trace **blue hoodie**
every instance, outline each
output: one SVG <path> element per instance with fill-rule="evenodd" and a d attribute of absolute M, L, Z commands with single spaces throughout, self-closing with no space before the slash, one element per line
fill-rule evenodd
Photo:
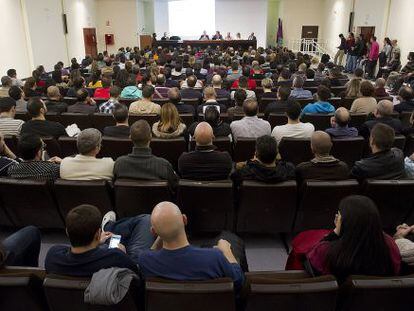
<path fill-rule="evenodd" d="M 302 111 L 302 114 L 300 115 L 316 113 L 327 114 L 335 112 L 335 107 L 328 102 L 318 101 L 319 102 L 314 102 L 316 103 L 306 105 Z"/>

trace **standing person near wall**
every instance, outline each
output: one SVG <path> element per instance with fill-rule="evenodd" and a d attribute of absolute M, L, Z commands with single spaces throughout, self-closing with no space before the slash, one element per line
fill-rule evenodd
<path fill-rule="evenodd" d="M 366 70 L 367 78 L 372 79 L 374 78 L 375 71 L 377 63 L 379 56 L 379 45 L 375 36 L 372 36 L 370 40 L 371 44 L 371 47 L 369 53 L 367 67 L 366 65 Z"/>
<path fill-rule="evenodd" d="M 334 58 L 334 64 L 337 65 L 341 66 L 345 52 L 346 46 L 346 40 L 343 34 L 340 34 L 339 37 L 341 41 L 340 45 L 336 48 L 338 48 L 338 50 Z"/>

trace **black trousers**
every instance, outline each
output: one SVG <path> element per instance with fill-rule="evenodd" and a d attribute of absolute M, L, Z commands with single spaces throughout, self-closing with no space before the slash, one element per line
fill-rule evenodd
<path fill-rule="evenodd" d="M 366 71 L 368 76 L 368 78 L 374 78 L 375 71 L 377 63 L 377 60 L 372 60 L 374 61 L 368 60 L 366 67 Z"/>

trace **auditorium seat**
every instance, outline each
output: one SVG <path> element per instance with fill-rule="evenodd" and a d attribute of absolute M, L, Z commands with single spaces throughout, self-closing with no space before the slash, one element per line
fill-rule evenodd
<path fill-rule="evenodd" d="M 6 178 L 0 178 L 0 196 L 3 206 L 3 207 L 13 222 L 18 227 L 22 227 L 32 225 L 42 228 L 64 228 L 63 220 L 58 208 L 50 186 L 47 181 L 21 180 Z"/>
<path fill-rule="evenodd" d="M 153 98 L 152 101 L 156 104 L 160 105 L 161 107 L 164 104 L 169 102 L 169 98 Z"/>
<path fill-rule="evenodd" d="M 340 107 L 341 107 L 342 102 L 342 98 L 338 97 L 333 97 L 329 99 L 328 102 L 332 104 L 335 108 L 336 109 Z"/>
<path fill-rule="evenodd" d="M 404 151 L 405 156 L 411 156 L 414 152 L 414 134 L 410 134 L 406 136 L 406 142 L 405 146 Z"/>
<path fill-rule="evenodd" d="M 140 180 L 118 179 L 114 182 L 115 196 L 115 209 L 119 218 L 129 217 L 144 214 L 150 214 L 155 205 L 163 201 L 172 201 L 171 193 L 167 181 L 155 180 Z"/>
<path fill-rule="evenodd" d="M 150 147 L 152 150 L 153 155 L 163 158 L 167 160 L 173 165 L 174 169 L 177 169 L 178 165 L 178 159 L 183 152 L 187 151 L 188 147 L 184 137 L 177 137 L 179 138 L 166 139 L 154 138 L 151 140 Z"/>
<path fill-rule="evenodd" d="M 129 115 L 129 124 L 130 126 L 137 121 L 142 119 L 147 121 L 152 128 L 153 124 L 159 121 L 159 116 L 155 114 L 146 114 L 144 115 Z"/>
<path fill-rule="evenodd" d="M 215 147 L 216 145 L 218 151 L 227 151 L 231 156 L 232 152 L 232 146 L 230 138 L 228 136 L 226 137 L 218 137 L 214 139 L 213 144 Z M 196 150 L 195 149 L 196 143 L 194 139 L 190 143 L 190 151 Z"/>
<path fill-rule="evenodd" d="M 348 137 L 350 138 L 332 139 L 333 146 L 331 154 L 338 159 L 348 164 L 351 169 L 355 162 L 360 160 L 363 156 L 363 152 L 365 143 L 364 137 Z"/>
<path fill-rule="evenodd" d="M 276 184 L 269 184 L 252 181 L 244 181 L 240 187 L 238 194 L 237 232 L 242 233 L 284 233 L 291 232 L 296 211 L 297 195 L 297 188 L 296 181 L 288 181 Z"/>
<path fill-rule="evenodd" d="M 367 120 L 367 114 L 357 113 L 352 113 L 350 114 L 351 118 L 349 123 L 349 127 L 356 127 L 357 129 L 361 127 Z"/>
<path fill-rule="evenodd" d="M 328 128 L 332 127 L 331 126 L 330 120 L 333 115 L 334 114 L 327 114 L 314 113 L 310 114 L 306 114 L 302 116 L 301 120 L 304 124 L 308 122 L 313 124 L 315 128 L 315 130 L 324 131 Z"/>
<path fill-rule="evenodd" d="M 61 115 L 55 112 L 47 112 L 45 116 L 46 120 L 54 122 L 62 123 L 62 121 L 60 116 Z"/>
<path fill-rule="evenodd" d="M 63 99 L 63 103 L 64 102 L 68 105 L 72 105 L 76 103 L 77 102 L 77 98 L 75 97 L 64 97 Z"/>
<path fill-rule="evenodd" d="M 350 110 L 351 107 L 353 103 L 356 98 L 342 98 L 341 102 L 341 106 L 349 110 Z"/>
<path fill-rule="evenodd" d="M 358 194 L 359 190 L 359 183 L 355 180 L 346 180 L 342 181 L 304 181 L 301 191 L 300 201 L 296 216 L 294 228 L 293 232 L 299 232 L 311 229 L 329 229 L 333 228 L 333 224 L 338 208 L 340 201 L 344 198 L 350 195 Z"/>
<path fill-rule="evenodd" d="M 135 99 L 125 98 L 120 98 L 119 101 L 119 103 L 126 105 L 128 107 L 129 107 L 131 103 L 136 101 L 140 99 L 139 98 Z"/>
<path fill-rule="evenodd" d="M 372 310 L 395 311 L 404 311 L 410 308 L 414 305 L 414 275 L 407 275 L 409 276 L 388 277 L 350 276 L 346 282 L 342 286 L 339 301 L 341 311 L 363 311 Z"/>
<path fill-rule="evenodd" d="M 239 138 L 234 142 L 233 161 L 237 163 L 238 162 L 243 162 L 253 158 L 255 151 L 256 139 L 252 138 Z"/>
<path fill-rule="evenodd" d="M 405 128 L 409 128 L 411 127 L 410 120 L 412 113 L 413 112 L 404 111 L 400 113 L 399 117 L 402 123 L 404 129 Z"/>
<path fill-rule="evenodd" d="M 9 311 L 22 311 L 26 310 L 31 311 L 47 311 L 48 309 L 45 296 L 43 291 L 42 284 L 45 273 L 44 269 L 28 267 L 4 267 L 0 269 L 0 310 Z"/>
<path fill-rule="evenodd" d="M 277 113 L 271 113 L 268 118 L 268 120 L 270 124 L 272 129 L 276 126 L 279 126 L 287 124 L 288 120 L 288 119 L 285 113 L 275 114 Z"/>
<path fill-rule="evenodd" d="M 343 92 L 345 92 L 347 88 L 344 86 L 333 86 L 330 88 L 332 93 L 336 96 L 338 96 Z"/>
<path fill-rule="evenodd" d="M 102 132 L 103 132 L 104 128 L 108 126 L 112 126 L 116 125 L 116 124 L 115 120 L 111 114 L 103 113 L 95 113 L 91 115 L 90 115 L 93 126 L 95 128 Z"/>
<path fill-rule="evenodd" d="M 186 113 L 188 114 L 180 114 L 181 122 L 185 124 L 187 126 L 187 130 L 190 126 L 190 125 L 194 123 L 194 115 L 190 113 Z"/>
<path fill-rule="evenodd" d="M 179 182 L 177 202 L 182 211 L 189 217 L 188 226 L 189 230 L 194 233 L 207 232 L 219 232 L 223 230 L 233 230 L 234 224 L 234 210 L 233 185 L 230 180 L 216 181 L 202 181 L 180 180 Z"/>
<path fill-rule="evenodd" d="M 394 230 L 396 226 L 410 220 L 414 220 L 414 180 L 367 180 L 364 184 L 364 194 L 372 199 L 376 204 L 381 216 L 383 228 L 389 230 Z"/>
<path fill-rule="evenodd" d="M 407 138 L 403 135 L 395 135 L 394 146 L 394 147 L 398 148 L 402 150 L 404 150 L 406 139 Z"/>
<path fill-rule="evenodd" d="M 138 307 L 140 305 L 139 286 L 135 280 L 132 280 L 130 287 L 126 295 L 121 302 L 115 305 L 92 305 L 84 303 L 84 293 L 90 282 L 90 278 L 79 278 L 56 275 L 47 275 L 43 285 L 50 311 L 87 311 L 91 310 L 108 311 L 130 311 L 139 310 Z"/>
<path fill-rule="evenodd" d="M 18 139 L 16 136 L 8 135 L 4 135 L 4 141 L 10 150 L 16 155 L 18 155 Z"/>
<path fill-rule="evenodd" d="M 118 138 L 106 137 L 104 136 L 102 140 L 102 146 L 101 150 L 99 154 L 100 157 L 110 157 L 114 160 L 124 155 L 128 155 L 128 154 L 132 153 L 133 145 L 132 141 L 128 138 Z"/>
<path fill-rule="evenodd" d="M 337 297 L 338 293 L 338 285 L 336 279 L 331 275 L 316 277 L 311 277 L 300 271 L 281 271 L 279 272 L 250 272 L 246 273 L 246 277 L 248 284 L 248 289 L 246 311 L 267 310 L 282 310 L 286 311 L 307 310 L 330 311 L 336 310 Z"/>
<path fill-rule="evenodd" d="M 78 124 L 76 125 L 80 128 L 79 129 L 83 130 L 87 128 L 92 128 L 93 126 L 90 116 L 88 114 L 74 113 L 62 113 L 61 116 L 62 124 L 66 127 L 73 124 Z"/>
<path fill-rule="evenodd" d="M 26 122 L 27 121 L 31 119 L 31 117 L 27 114 L 29 113 L 23 112 L 16 112 L 15 115 L 15 119 L 22 120 Z"/>
<path fill-rule="evenodd" d="M 227 98 L 218 98 L 216 99 L 218 103 L 226 106 L 227 107 L 231 106 L 230 105 L 230 100 Z"/>
<path fill-rule="evenodd" d="M 88 204 L 96 206 L 101 211 L 102 215 L 109 211 L 113 210 L 112 190 L 107 181 L 103 180 L 81 181 L 77 181 L 58 179 L 54 184 L 54 190 L 59 208 L 64 219 L 68 212 L 73 208 L 82 204 Z"/>
<path fill-rule="evenodd" d="M 304 99 L 295 99 L 295 101 L 299 103 L 301 107 L 302 110 L 307 104 L 308 104 L 316 102 L 314 99 L 315 98 L 306 98 Z"/>
<path fill-rule="evenodd" d="M 61 154 L 62 158 L 63 158 L 75 155 L 78 153 L 77 146 L 77 141 L 76 137 L 61 136 L 60 138 L 59 136 L 58 142 L 60 146 Z"/>
<path fill-rule="evenodd" d="M 200 100 L 196 98 L 183 98 L 182 101 L 184 104 L 190 105 L 194 107 L 195 111 L 197 111 L 198 105 L 200 104 Z"/>
<path fill-rule="evenodd" d="M 275 99 L 265 98 L 261 98 L 261 100 L 259 102 L 259 112 L 265 112 L 266 109 L 269 104 L 274 102 L 276 101 Z"/>
<path fill-rule="evenodd" d="M 58 142 L 55 138 L 51 137 L 42 137 L 43 142 L 46 144 L 46 150 L 49 156 L 49 157 L 53 157 L 58 156 L 56 157 L 61 157 L 61 151 L 60 146 Z"/>
<path fill-rule="evenodd" d="M 235 299 L 233 285 L 233 281 L 227 278 L 205 281 L 180 282 L 176 281 L 175 282 L 161 279 L 152 278 L 146 280 L 146 311 L 170 311 L 174 310 L 187 311 L 212 311 L 235 311 Z"/>
<path fill-rule="evenodd" d="M 279 152 L 282 160 L 293 163 L 295 166 L 300 163 L 308 161 L 312 159 L 313 155 L 310 144 L 310 139 L 283 138 L 279 145 Z"/>
<path fill-rule="evenodd" d="M 11 219 L 4 208 L 3 209 L 2 203 L 0 203 L 0 227 L 15 227 Z M 1 199 L 0 201 L 1 202 Z"/>

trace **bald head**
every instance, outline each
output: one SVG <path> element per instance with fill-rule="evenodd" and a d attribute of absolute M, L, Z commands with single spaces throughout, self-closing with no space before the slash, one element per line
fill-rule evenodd
<path fill-rule="evenodd" d="M 332 142 L 330 136 L 326 132 L 320 131 L 315 131 L 312 136 L 311 139 L 311 147 L 314 154 L 320 156 L 328 156 L 330 153 L 332 146 Z"/>
<path fill-rule="evenodd" d="M 183 233 L 185 236 L 185 225 L 186 220 L 183 216 L 178 206 L 170 202 L 166 201 L 160 203 L 155 206 L 151 215 L 151 221 L 152 229 L 163 241 L 167 243 L 171 243 L 179 239 L 179 238 Z"/>
<path fill-rule="evenodd" d="M 388 100 L 382 100 L 378 103 L 377 108 L 377 114 L 381 117 L 391 116 L 393 112 L 393 107 L 394 107 L 392 102 Z"/>
<path fill-rule="evenodd" d="M 197 126 L 194 133 L 194 136 L 197 146 L 207 146 L 212 145 L 212 142 L 214 137 L 213 130 L 211 126 L 211 125 L 206 122 L 202 122 L 197 125 Z"/>
<path fill-rule="evenodd" d="M 221 87 L 222 81 L 222 79 L 220 75 L 216 74 L 217 75 L 214 75 L 212 79 L 212 83 L 213 87 Z"/>
<path fill-rule="evenodd" d="M 337 109 L 335 113 L 335 118 L 336 124 L 340 127 L 344 127 L 348 125 L 350 121 L 350 115 L 349 111 L 345 108 L 343 107 L 341 107 Z"/>

